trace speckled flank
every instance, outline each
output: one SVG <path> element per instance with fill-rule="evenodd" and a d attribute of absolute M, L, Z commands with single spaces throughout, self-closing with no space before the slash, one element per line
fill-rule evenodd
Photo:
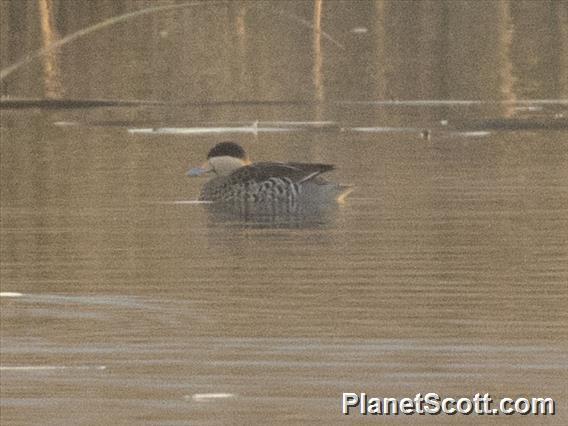
<path fill-rule="evenodd" d="M 306 203 L 313 204 L 335 202 L 345 191 L 346 187 L 327 181 L 318 175 L 333 169 L 333 165 L 300 163 L 275 163 L 265 162 L 242 167 L 227 176 L 219 176 L 206 183 L 202 190 L 200 199 L 206 201 L 243 204 L 275 204 L 287 206 L 293 211 L 297 203 Z"/>

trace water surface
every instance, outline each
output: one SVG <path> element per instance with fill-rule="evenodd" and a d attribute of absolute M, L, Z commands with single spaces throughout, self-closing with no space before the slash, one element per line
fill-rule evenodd
<path fill-rule="evenodd" d="M 23 67 L 2 80 L 1 163 L 1 417 L 5 424 L 335 424 L 351 420 L 341 414 L 341 392 L 363 392 L 380 397 L 404 397 L 433 391 L 445 396 L 554 397 L 560 414 L 550 418 L 482 418 L 483 422 L 525 424 L 537 421 L 565 424 L 568 333 L 568 154 L 567 11 L 562 2 L 496 2 L 482 6 L 463 2 L 323 2 L 320 11 L 311 2 L 211 4 L 141 17 L 85 36 Z M 240 142 L 254 159 L 335 163 L 330 179 L 356 186 L 347 203 L 322 220 L 290 223 L 254 222 L 211 215 L 207 205 L 194 202 L 204 181 L 184 176 L 188 167 L 201 164 L 210 146 L 227 138 Z M 42 45 L 41 11 L 35 2 L 1 2 L 2 69 Z M 58 38 L 113 16 L 150 6 L 153 2 L 102 3 L 95 10 L 80 2 L 52 1 L 53 22 L 43 29 Z M 398 421 L 480 424 L 476 417 L 410 417 Z M 35 101 L 10 104 L 16 97 Z M 318 25 L 332 40 L 316 32 Z"/>

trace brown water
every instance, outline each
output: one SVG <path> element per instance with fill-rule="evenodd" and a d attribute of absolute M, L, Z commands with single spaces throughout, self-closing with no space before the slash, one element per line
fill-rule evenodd
<path fill-rule="evenodd" d="M 89 34 L 21 66 L 2 80 L 1 161 L 1 424 L 333 424 L 363 419 L 341 415 L 342 392 L 365 392 L 372 396 L 402 397 L 429 392 L 456 397 L 487 393 L 494 397 L 549 396 L 558 402 L 556 417 L 402 416 L 400 422 L 455 423 L 566 424 L 568 361 L 568 9 L 563 2 L 357 2 L 206 3 L 139 16 Z M 194 201 L 204 180 L 185 177 L 188 166 L 201 164 L 210 146 L 226 138 L 240 141 L 254 159 L 324 162 L 338 166 L 329 179 L 356 185 L 346 204 L 322 220 L 287 223 L 257 223 L 217 217 Z M 44 45 L 115 15 L 173 2 L 41 1 L 1 1 L 0 7 L 2 70 Z M 94 107 L 92 100 L 155 101 L 163 104 Z M 36 109 L 9 102 L 17 98 L 35 99 Z"/>

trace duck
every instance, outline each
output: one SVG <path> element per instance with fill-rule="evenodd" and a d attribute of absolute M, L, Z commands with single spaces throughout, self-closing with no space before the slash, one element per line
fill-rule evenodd
<path fill-rule="evenodd" d="M 337 184 L 324 179 L 320 175 L 335 169 L 335 165 L 318 163 L 284 162 L 262 162 L 252 163 L 244 149 L 235 142 L 227 141 L 217 144 L 209 150 L 205 163 L 199 167 L 191 168 L 186 174 L 192 177 L 210 175 L 211 179 L 204 184 L 199 197 L 200 201 L 226 205 L 233 204 L 260 209 L 268 207 L 270 212 L 296 212 L 304 208 L 311 209 L 331 204 L 343 204 L 347 196 L 354 188 L 350 185 Z M 284 209 L 274 209 L 278 206 L 284 206 Z"/>

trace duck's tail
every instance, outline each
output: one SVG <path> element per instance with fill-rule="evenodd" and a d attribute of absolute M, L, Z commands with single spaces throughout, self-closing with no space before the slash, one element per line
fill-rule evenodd
<path fill-rule="evenodd" d="M 346 198 L 350 193 L 354 191 L 355 187 L 355 186 L 351 185 L 347 185 L 341 184 L 342 185 L 338 185 L 338 194 L 336 198 L 337 203 L 342 204 L 344 204 Z"/>

